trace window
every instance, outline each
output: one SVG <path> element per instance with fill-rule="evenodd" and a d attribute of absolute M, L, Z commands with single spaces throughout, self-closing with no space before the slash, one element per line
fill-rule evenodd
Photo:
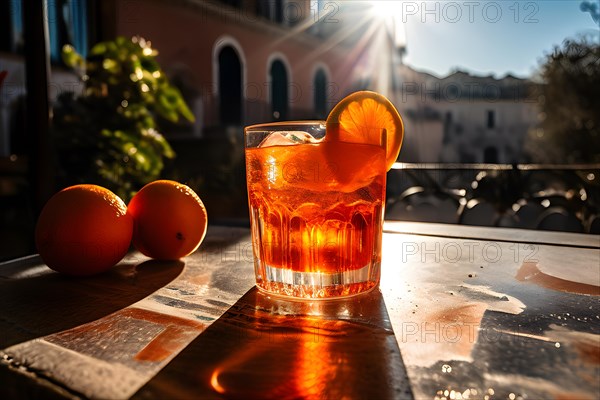
<path fill-rule="evenodd" d="M 489 146 L 484 149 L 484 163 L 491 163 L 493 164 L 498 163 L 498 152 L 497 148 L 492 146 Z"/>
<path fill-rule="evenodd" d="M 21 52 L 23 45 L 23 40 L 22 7 L 21 0 L 5 0 L 0 2 L 0 51 L 11 52 Z"/>
<path fill-rule="evenodd" d="M 274 18 L 274 22 L 281 23 L 283 23 L 284 19 L 284 15 L 283 14 L 284 10 L 284 6 L 283 1 L 275 1 L 274 3 L 275 9 Z"/>
<path fill-rule="evenodd" d="M 62 58 L 61 54 L 63 45 L 70 44 L 84 57 L 87 55 L 88 47 L 87 14 L 87 0 L 47 0 L 48 25 L 50 48 L 50 57 L 52 62 L 56 63 L 60 63 Z"/>
<path fill-rule="evenodd" d="M 452 124 L 453 116 L 451 111 L 447 111 L 445 115 L 445 123 L 448 124 Z"/>
<path fill-rule="evenodd" d="M 315 115 L 317 119 L 322 119 L 326 118 L 327 114 L 327 92 L 326 94 L 327 86 L 327 78 L 325 73 L 323 69 L 319 68 L 315 74 L 314 83 L 314 103 Z"/>
<path fill-rule="evenodd" d="M 288 118 L 288 78 L 286 68 L 281 60 L 274 60 L 271 65 L 269 74 L 270 80 L 270 90 L 272 114 L 274 120 L 284 120 Z"/>
<path fill-rule="evenodd" d="M 0 51 L 11 51 L 11 29 L 12 23 L 11 18 L 11 2 L 5 1 L 0 2 Z"/>
<path fill-rule="evenodd" d="M 235 8 L 240 8 L 241 6 L 241 0 L 220 0 L 220 2 L 228 5 Z"/>
<path fill-rule="evenodd" d="M 286 4 L 284 0 L 257 0 L 256 5 L 256 11 L 257 15 L 261 16 L 269 20 L 280 24 L 284 22 L 284 13 Z"/>
<path fill-rule="evenodd" d="M 451 142 L 452 118 L 452 112 L 451 111 L 447 111 L 445 115 L 443 130 L 443 144 L 447 144 Z"/>
<path fill-rule="evenodd" d="M 487 128 L 490 129 L 491 129 L 495 128 L 495 114 L 493 110 L 488 110 L 487 113 Z"/>
<path fill-rule="evenodd" d="M 271 11 L 270 2 L 267 0 L 257 0 L 256 5 L 256 14 L 265 18 L 270 19 Z"/>
<path fill-rule="evenodd" d="M 242 66 L 237 51 L 231 46 L 227 45 L 221 49 L 218 55 L 218 70 L 219 74 L 218 79 L 219 101 L 220 122 L 224 125 L 241 125 L 242 117 Z"/>
<path fill-rule="evenodd" d="M 324 0 L 310 0 L 309 6 L 310 8 L 310 13 L 309 18 L 313 23 L 310 27 L 308 31 L 312 34 L 318 37 L 325 37 L 328 32 L 331 30 L 326 26 L 329 21 L 328 18 L 328 13 L 335 9 L 339 6 L 332 2 L 328 2 Z M 333 15 L 329 15 L 330 18 Z"/>

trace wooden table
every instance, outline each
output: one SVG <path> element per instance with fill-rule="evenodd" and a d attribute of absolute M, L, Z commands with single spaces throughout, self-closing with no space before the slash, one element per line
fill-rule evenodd
<path fill-rule="evenodd" d="M 179 262 L 155 262 L 134 252 L 107 274 L 89 278 L 66 278 L 50 270 L 35 256 L 0 264 L 0 398 L 68 398 L 85 397 L 115 399 L 212 398 L 288 398 L 547 399 L 600 399 L 600 236 L 420 223 L 386 222 L 384 235 L 381 289 L 348 300 L 299 302 L 282 300 L 263 295 L 255 289 L 248 229 L 211 226 L 200 251 Z"/>

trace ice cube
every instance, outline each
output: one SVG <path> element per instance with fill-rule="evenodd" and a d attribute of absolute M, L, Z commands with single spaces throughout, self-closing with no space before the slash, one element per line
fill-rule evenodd
<path fill-rule="evenodd" d="M 260 143 L 259 147 L 280 146 L 293 145 L 309 143 L 319 143 L 322 139 L 316 139 L 308 133 L 304 131 L 280 131 L 278 132 L 274 132 L 271 134 Z"/>

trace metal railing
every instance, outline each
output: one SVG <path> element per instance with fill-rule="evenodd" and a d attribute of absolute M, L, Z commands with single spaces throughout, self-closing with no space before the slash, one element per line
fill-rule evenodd
<path fill-rule="evenodd" d="M 600 234 L 600 164 L 477 164 L 395 163 L 388 175 L 388 198 L 385 219 L 415 221 L 452 223 L 472 225 L 551 230 L 585 233 Z"/>

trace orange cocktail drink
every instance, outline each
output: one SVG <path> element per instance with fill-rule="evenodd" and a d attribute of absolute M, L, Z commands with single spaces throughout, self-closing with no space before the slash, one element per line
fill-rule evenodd
<path fill-rule="evenodd" d="M 256 281 L 259 289 L 270 293 L 302 298 L 325 298 L 349 296 L 370 290 L 378 284 L 380 275 L 382 232 L 386 185 L 386 173 L 389 168 L 389 143 L 385 127 L 361 125 L 359 128 L 328 119 L 323 121 L 284 122 L 249 126 L 245 129 L 246 151 L 246 168 Z"/>
<path fill-rule="evenodd" d="M 246 129 L 247 142 L 261 142 L 260 147 L 246 147 L 246 164 L 257 286 L 266 291 L 298 297 L 328 297 L 355 294 L 372 288 L 378 283 L 381 258 L 381 241 L 386 174 L 385 161 L 385 143 L 369 144 L 317 140 L 307 132 L 320 135 L 325 128 L 324 122 L 255 125 Z M 285 140 L 290 136 L 301 137 L 303 141 Z"/>

